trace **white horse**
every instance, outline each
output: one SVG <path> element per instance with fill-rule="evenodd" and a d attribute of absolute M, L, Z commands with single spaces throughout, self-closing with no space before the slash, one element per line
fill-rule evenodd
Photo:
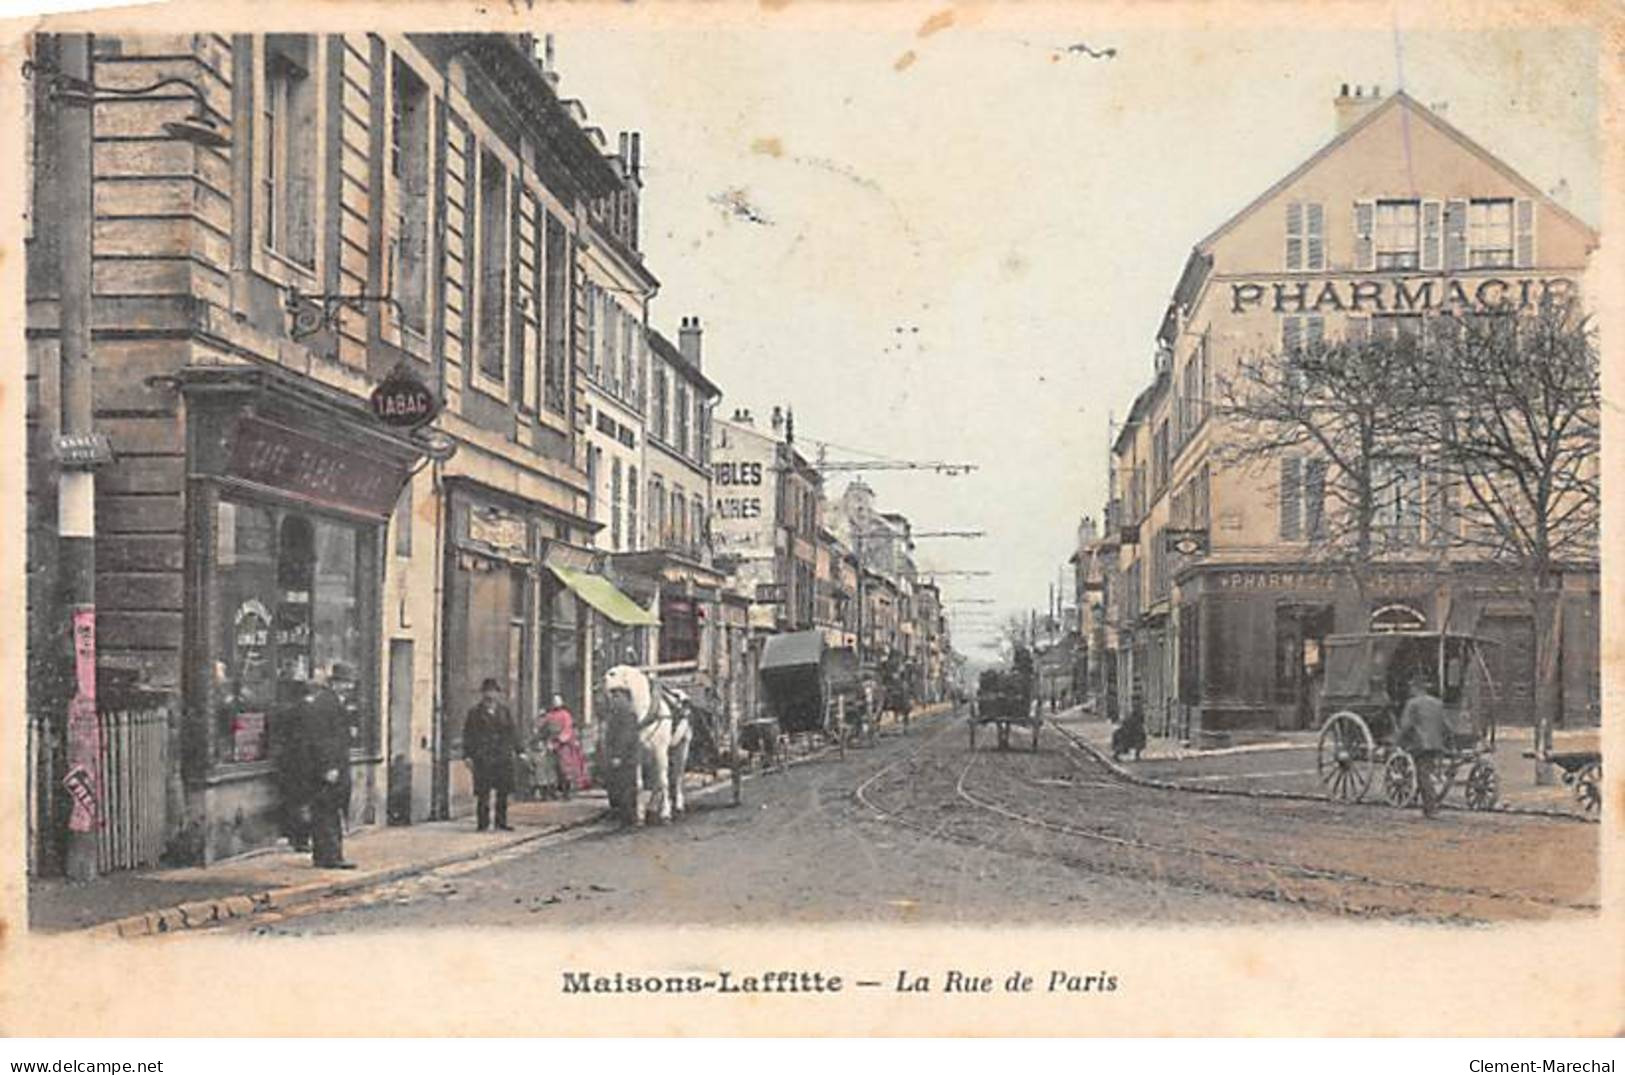
<path fill-rule="evenodd" d="M 677 694 L 678 704 L 673 706 L 645 672 L 630 665 L 615 665 L 604 674 L 603 688 L 607 701 L 606 746 L 609 756 L 611 804 L 626 821 L 642 826 L 646 815 L 654 815 L 663 824 L 687 810 L 682 780 L 692 739 L 692 728 L 686 706 Z M 644 797 L 646 788 L 651 793 L 646 804 Z"/>

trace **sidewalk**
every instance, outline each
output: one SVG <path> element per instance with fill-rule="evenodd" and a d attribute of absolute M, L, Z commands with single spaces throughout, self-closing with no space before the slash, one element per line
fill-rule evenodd
<path fill-rule="evenodd" d="M 1228 788 L 1319 795 L 1318 779 L 1313 774 L 1319 730 L 1278 732 L 1273 740 L 1202 751 L 1172 739 L 1150 737 L 1138 760 L 1126 758 L 1117 765 L 1125 774 L 1193 790 L 1212 791 Z M 1581 808 L 1570 785 L 1563 783 L 1558 769 L 1550 786 L 1535 785 L 1535 762 L 1523 754 L 1533 748 L 1533 729 L 1525 727 L 1499 728 L 1493 758 L 1499 779 L 1499 809 L 1553 812 L 1595 819 Z M 1112 723 L 1075 707 L 1057 714 L 1057 722 L 1110 760 Z M 1556 752 L 1600 750 L 1600 728 L 1556 729 L 1553 742 Z M 1452 791 L 1451 803 L 1459 801 L 1459 791 Z M 1377 798 L 1377 787 L 1366 798 Z"/>
<path fill-rule="evenodd" d="M 343 871 L 314 868 L 308 852 L 294 852 L 283 843 L 207 866 L 109 874 L 89 884 L 72 884 L 61 879 L 32 880 L 29 887 L 29 927 L 45 933 L 92 929 L 99 933 L 128 937 L 182 930 L 292 905 L 485 856 L 599 820 L 605 816 L 608 802 L 599 790 L 566 802 L 512 802 L 509 809 L 513 832 L 476 832 L 473 818 L 399 826 L 374 826 L 353 831 L 345 840 L 345 855 L 358 869 Z"/>

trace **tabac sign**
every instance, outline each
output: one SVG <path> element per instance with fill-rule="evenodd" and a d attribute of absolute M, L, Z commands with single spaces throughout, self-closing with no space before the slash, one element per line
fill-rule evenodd
<path fill-rule="evenodd" d="M 1266 311 L 1274 314 L 1327 313 L 1381 314 L 1386 313 L 1419 313 L 1437 310 L 1493 311 L 1511 308 L 1526 309 L 1553 302 L 1562 303 L 1577 295 L 1576 281 L 1566 277 L 1482 277 L 1462 278 L 1436 276 L 1241 282 L 1232 283 L 1232 314 Z"/>
<path fill-rule="evenodd" d="M 373 390 L 369 401 L 373 416 L 382 423 L 396 428 L 415 429 L 432 422 L 439 412 L 440 403 L 436 395 L 403 364 L 398 366 Z"/>

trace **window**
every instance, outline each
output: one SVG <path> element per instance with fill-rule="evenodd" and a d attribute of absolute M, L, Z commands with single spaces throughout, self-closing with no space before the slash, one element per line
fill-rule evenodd
<path fill-rule="evenodd" d="M 705 507 L 703 498 L 697 494 L 692 497 L 690 515 L 692 536 L 691 545 L 697 556 L 701 552 L 705 543 L 706 530 L 705 519 Z"/>
<path fill-rule="evenodd" d="M 1282 353 L 1287 364 L 1286 373 L 1296 390 L 1303 391 L 1306 387 L 1301 365 L 1296 360 L 1304 354 L 1314 355 L 1323 348 L 1325 336 L 1324 316 L 1316 314 L 1282 315 L 1281 322 Z"/>
<path fill-rule="evenodd" d="M 1413 456 L 1396 456 L 1375 460 L 1372 471 L 1372 494 L 1375 507 L 1374 525 L 1386 538 L 1390 545 L 1415 545 L 1419 538 L 1421 503 L 1421 475 L 1419 461 Z"/>
<path fill-rule="evenodd" d="M 689 398 L 689 391 L 686 383 L 678 382 L 675 388 L 674 413 L 675 419 L 675 447 L 680 455 L 688 455 L 690 451 L 689 433 L 690 429 Z"/>
<path fill-rule="evenodd" d="M 635 399 L 636 389 L 636 354 L 635 341 L 642 336 L 636 319 L 623 313 L 621 317 L 621 359 L 622 363 L 621 386 L 624 398 L 630 400 Z"/>
<path fill-rule="evenodd" d="M 663 441 L 670 441 L 667 381 L 667 376 L 664 364 L 656 365 L 653 375 L 653 396 L 652 400 L 654 435 Z"/>
<path fill-rule="evenodd" d="M 1419 265 L 1419 203 L 1414 200 L 1400 201 L 1380 201 L 1376 202 L 1374 231 L 1375 265 L 1376 269 L 1417 269 Z"/>
<path fill-rule="evenodd" d="M 656 548 L 663 547 L 665 543 L 664 534 L 666 507 L 663 482 L 658 478 L 650 478 L 647 500 L 649 515 L 648 521 L 649 529 L 649 546 Z"/>
<path fill-rule="evenodd" d="M 1321 203 L 1308 203 L 1292 202 L 1287 205 L 1286 270 L 1291 271 L 1320 271 L 1325 269 L 1324 230 L 1324 211 Z"/>
<path fill-rule="evenodd" d="M 505 169 L 494 154 L 488 151 L 481 154 L 480 177 L 480 272 L 479 371 L 499 383 L 504 379 L 506 345 L 506 313 L 509 302 L 508 287 L 508 233 L 507 178 Z"/>
<path fill-rule="evenodd" d="M 1421 314 L 1386 314 L 1373 316 L 1369 321 L 1368 329 L 1369 338 L 1389 342 L 1401 341 L 1411 344 L 1418 344 L 1422 338 L 1423 326 L 1423 319 Z"/>
<path fill-rule="evenodd" d="M 699 411 L 699 434 L 698 457 L 702 466 L 709 466 L 711 459 L 711 438 L 712 434 L 711 423 L 712 416 L 710 408 L 702 404 Z"/>
<path fill-rule="evenodd" d="M 683 490 L 679 486 L 674 486 L 671 493 L 671 503 L 670 532 L 665 543 L 667 547 L 680 547 L 686 540 L 685 500 Z"/>
<path fill-rule="evenodd" d="M 611 469 L 611 512 L 610 516 L 611 534 L 611 546 L 616 551 L 620 551 L 622 547 L 621 511 L 622 503 L 622 461 L 618 458 L 613 458 Z"/>
<path fill-rule="evenodd" d="M 398 57 L 393 64 L 391 143 L 391 174 L 396 190 L 395 232 L 390 263 L 391 296 L 396 300 L 403 325 L 421 334 L 425 331 L 427 300 L 427 263 L 429 208 L 429 113 L 427 87 Z"/>
<path fill-rule="evenodd" d="M 588 516 L 596 519 L 596 510 L 598 499 L 597 479 L 599 471 L 599 462 L 602 452 L 601 448 L 589 445 L 587 449 L 586 464 L 586 482 L 588 494 Z"/>
<path fill-rule="evenodd" d="M 365 558 L 369 544 L 358 527 L 312 515 L 221 498 L 215 512 L 215 568 L 211 582 L 216 587 L 218 615 L 213 626 L 214 661 L 210 681 L 210 709 L 214 716 L 213 762 L 242 763 L 273 760 L 286 745 L 286 729 L 278 725 L 279 715 L 305 695 L 314 676 L 328 672 L 336 661 L 350 664 L 365 685 L 374 666 L 369 657 L 362 581 L 371 577 Z M 375 727 L 363 710 L 352 703 L 347 712 L 351 746 L 362 750 L 374 745 Z"/>
<path fill-rule="evenodd" d="M 600 292 L 596 284 L 589 281 L 585 285 L 585 328 L 584 333 L 587 358 L 587 376 L 595 381 L 600 380 L 600 371 L 598 366 L 600 345 L 599 338 Z"/>
<path fill-rule="evenodd" d="M 694 441 L 690 454 L 694 460 L 703 464 L 707 457 L 707 423 L 706 402 L 703 395 L 697 389 L 694 394 Z"/>
<path fill-rule="evenodd" d="M 1511 267 L 1514 263 L 1514 204 L 1512 199 L 1479 199 L 1469 202 L 1467 224 L 1469 251 L 1469 264 L 1473 267 Z"/>
<path fill-rule="evenodd" d="M 544 259 L 546 280 L 544 301 L 545 337 L 544 405 L 556 414 L 565 414 L 568 385 L 568 371 L 572 358 L 569 349 L 571 314 L 573 309 L 571 259 L 569 255 L 569 237 L 562 224 L 550 214 L 545 214 Z"/>
<path fill-rule="evenodd" d="M 626 486 L 626 526 L 627 546 L 630 551 L 637 551 L 641 544 L 638 526 L 639 477 L 637 466 L 628 466 Z"/>
<path fill-rule="evenodd" d="M 1168 423 L 1164 419 L 1157 424 L 1153 442 L 1153 481 L 1155 489 L 1159 491 L 1165 487 L 1168 479 L 1169 446 Z"/>
<path fill-rule="evenodd" d="M 268 248 L 299 265 L 311 268 L 315 266 L 317 169 L 312 144 L 316 128 L 315 39 L 312 35 L 274 34 L 266 36 L 263 114 L 264 140 L 260 172 L 262 201 L 265 207 L 264 243 Z"/>
<path fill-rule="evenodd" d="M 603 354 L 600 366 L 602 383 L 612 394 L 619 395 L 621 390 L 620 379 L 620 346 L 624 313 L 608 291 L 600 291 L 603 303 L 603 311 L 600 336 L 603 346 Z"/>
<path fill-rule="evenodd" d="M 1326 460 L 1289 455 L 1281 457 L 1278 492 L 1279 522 L 1279 536 L 1283 541 L 1316 540 L 1324 538 L 1324 516 Z M 1207 473 L 1204 469 L 1200 495 L 1202 502 L 1199 509 L 1205 518 L 1210 509 Z"/>

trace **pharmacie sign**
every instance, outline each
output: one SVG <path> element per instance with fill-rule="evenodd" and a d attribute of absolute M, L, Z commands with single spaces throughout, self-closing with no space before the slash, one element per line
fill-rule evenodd
<path fill-rule="evenodd" d="M 1232 282 L 1232 314 L 1261 310 L 1273 313 L 1405 313 L 1452 309 L 1479 311 L 1531 308 L 1549 302 L 1563 302 L 1577 295 L 1576 281 L 1566 277 L 1392 277 Z"/>
<path fill-rule="evenodd" d="M 433 421 L 440 409 L 439 398 L 405 366 L 397 366 L 374 390 L 369 399 L 372 415 L 379 421 L 392 427 L 414 429 Z"/>

